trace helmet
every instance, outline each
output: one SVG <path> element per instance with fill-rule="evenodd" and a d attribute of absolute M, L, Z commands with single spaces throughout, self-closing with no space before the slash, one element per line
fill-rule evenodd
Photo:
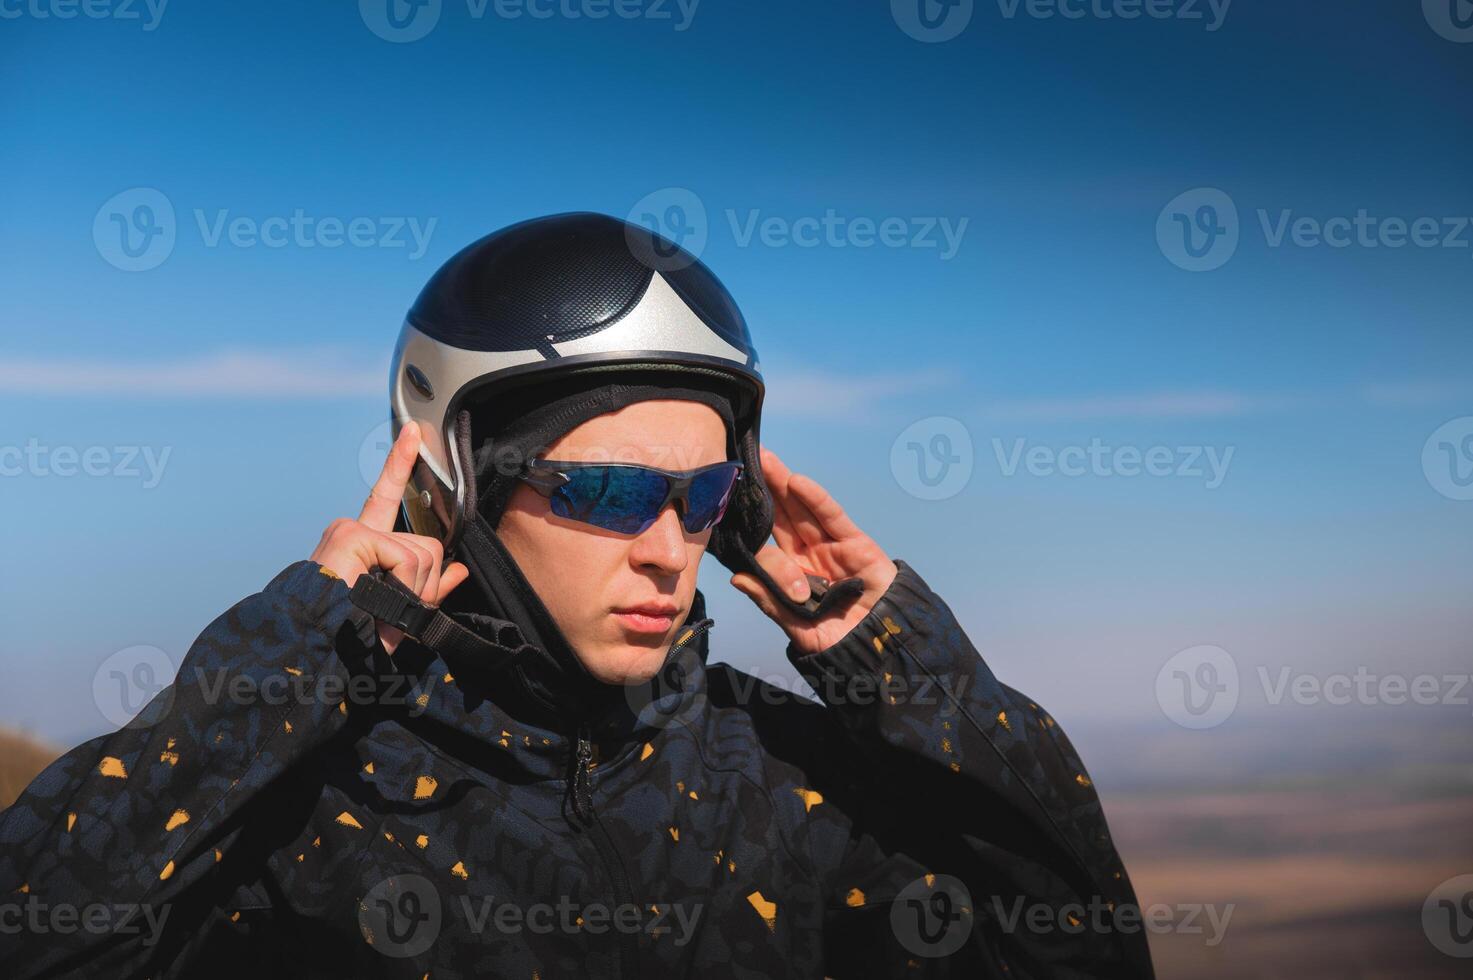
<path fill-rule="evenodd" d="M 390 384 L 393 435 L 413 418 L 422 433 L 420 455 L 405 494 L 401 526 L 441 540 L 450 555 L 475 515 L 476 477 L 467 407 L 492 390 L 500 398 L 518 387 L 601 373 L 613 380 L 631 371 L 668 373 L 676 386 L 700 374 L 707 385 L 715 378 L 729 391 L 735 423 L 734 440 L 745 473 L 707 547 L 729 570 L 753 572 L 779 600 L 804 617 L 850 594 L 825 596 L 823 603 L 794 604 L 758 567 L 753 556 L 766 542 L 772 529 L 773 503 L 760 466 L 759 431 L 764 388 L 756 351 L 743 316 L 726 288 L 693 254 L 644 228 L 604 214 L 580 212 L 531 219 L 493 233 L 463 248 L 433 275 L 407 314 L 392 358 Z M 815 598 L 827 583 L 816 581 Z"/>

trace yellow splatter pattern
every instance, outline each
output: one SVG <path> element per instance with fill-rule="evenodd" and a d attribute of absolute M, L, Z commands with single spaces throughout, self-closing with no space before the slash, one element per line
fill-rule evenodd
<path fill-rule="evenodd" d="M 777 912 L 777 903 L 767 900 L 758 889 L 747 896 L 749 902 L 766 924 L 770 931 L 775 931 Z"/>

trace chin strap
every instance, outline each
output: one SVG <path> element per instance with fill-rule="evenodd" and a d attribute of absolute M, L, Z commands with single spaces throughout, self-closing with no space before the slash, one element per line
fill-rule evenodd
<path fill-rule="evenodd" d="M 811 574 L 806 575 L 811 591 L 810 598 L 801 604 L 790 598 L 784 589 L 779 586 L 739 539 L 737 545 L 747 571 L 759 579 L 774 600 L 792 614 L 807 621 L 817 621 L 846 608 L 863 593 L 864 585 L 860 577 L 850 577 L 831 583 L 826 578 Z"/>
<path fill-rule="evenodd" d="M 402 581 L 378 567 L 358 576 L 349 594 L 351 603 L 378 621 L 396 628 L 431 650 L 451 658 L 477 658 L 488 670 L 500 670 L 513 664 L 524 650 L 531 649 L 514 623 L 493 619 L 489 621 L 498 640 L 492 641 L 465 627 L 443 611 L 424 602 Z"/>

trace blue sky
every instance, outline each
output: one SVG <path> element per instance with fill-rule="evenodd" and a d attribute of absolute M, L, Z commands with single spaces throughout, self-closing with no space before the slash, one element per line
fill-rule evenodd
<path fill-rule="evenodd" d="M 356 512 L 364 492 L 360 452 L 384 417 L 387 359 L 405 310 L 436 265 L 482 233 L 535 214 L 588 208 L 625 216 L 683 201 L 707 261 L 744 306 L 770 382 L 766 442 L 829 489 L 891 554 L 908 560 L 943 595 L 1003 678 L 1085 725 L 1161 719 L 1152 686 L 1167 657 L 1198 644 L 1222 645 L 1242 668 L 1467 670 L 1472 503 L 1437 492 L 1422 450 L 1439 425 L 1473 414 L 1473 189 L 1468 178 L 1473 47 L 1438 34 L 1436 2 L 1353 7 L 1300 3 L 1165 4 L 1203 17 L 1098 17 L 1104 0 L 1078 18 L 1029 16 L 1027 6 L 979 1 L 957 37 L 928 44 L 903 31 L 904 3 L 786 5 L 627 1 L 628 17 L 572 18 L 595 0 L 525 6 L 445 0 L 425 37 L 394 44 L 371 30 L 382 4 L 106 4 L 107 17 L 61 19 L 56 0 L 0 1 L 0 163 L 6 176 L 0 236 L 0 447 L 105 451 L 99 477 L 32 462 L 0 479 L 6 511 L 0 718 L 64 742 L 106 730 L 91 687 L 99 663 L 139 643 L 179 658 L 212 617 L 309 552 L 329 519 Z M 782 639 L 709 562 L 702 580 L 716 620 L 712 655 L 767 674 L 783 671 Z M 891 447 L 911 425 L 952 418 L 971 443 L 969 480 L 944 500 L 922 499 Z M 1172 474 L 1211 452 L 1228 461 L 1214 486 L 1207 475 L 1131 476 L 1129 459 L 1110 455 L 1109 477 L 1007 462 L 1033 449 L 1046 458 L 1091 447 L 1168 452 Z M 1206 197 L 1217 188 L 1236 210 L 1237 248 L 1214 269 L 1188 272 L 1169 235 Z M 173 247 L 152 268 L 128 272 L 115 227 L 161 199 L 172 212 Z M 1303 220 L 1302 243 L 1364 213 L 1374 245 L 1301 245 L 1275 229 Z M 1387 244 L 1421 218 L 1437 246 Z M 811 247 L 794 241 L 826 219 L 836 233 Z M 304 235 L 263 243 L 296 219 Z M 863 223 L 895 229 L 889 246 Z"/>

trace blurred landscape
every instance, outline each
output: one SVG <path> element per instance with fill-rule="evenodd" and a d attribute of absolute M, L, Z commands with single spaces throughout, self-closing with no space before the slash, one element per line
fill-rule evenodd
<path fill-rule="evenodd" d="M 1291 727 L 1258 718 L 1204 732 L 1148 727 L 1079 728 L 1070 733 L 1102 792 L 1110 824 L 1144 909 L 1167 905 L 1176 928 L 1150 934 L 1157 975 L 1164 980 L 1376 980 L 1468 977 L 1469 963 L 1440 953 L 1423 932 L 1421 910 L 1428 893 L 1449 877 L 1473 872 L 1473 731 L 1465 709 L 1421 716 L 1414 728 L 1394 712 L 1361 710 L 1326 725 L 1324 719 Z M 60 750 L 25 734 L 0 728 L 0 806 L 5 806 Z M 1220 930 L 1203 913 L 1188 918 L 1182 910 L 1214 905 Z"/>
<path fill-rule="evenodd" d="M 1437 951 L 1422 929 L 1422 903 L 1447 878 L 1473 872 L 1473 730 L 1465 707 L 1417 718 L 1412 726 L 1404 714 L 1366 709 L 1289 726 L 1259 718 L 1205 732 L 1094 732 L 1074 736 L 1104 796 L 1108 819 L 1144 909 L 1155 903 L 1233 905 L 1220 943 L 1208 946 L 1211 931 L 1153 933 L 1151 941 L 1158 976 L 1178 980 L 1449 978 L 1470 976 L 1469 962 Z"/>

